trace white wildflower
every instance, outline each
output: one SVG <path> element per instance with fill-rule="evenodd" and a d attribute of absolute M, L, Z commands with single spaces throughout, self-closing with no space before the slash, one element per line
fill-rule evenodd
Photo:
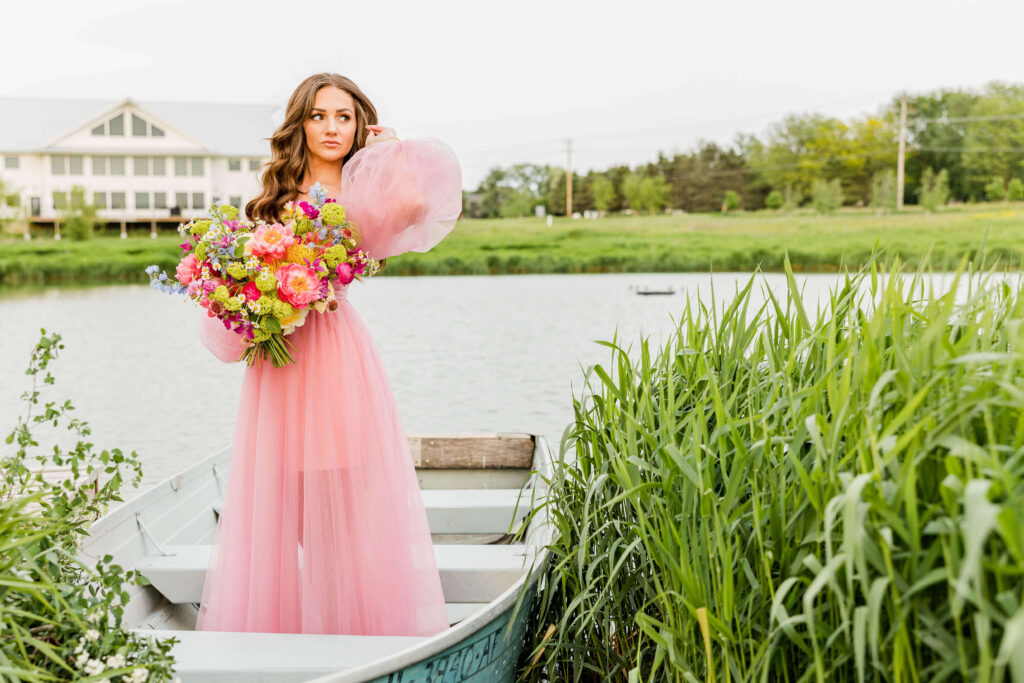
<path fill-rule="evenodd" d="M 75 666 L 78 668 L 83 668 L 90 659 L 90 654 L 87 652 L 81 652 L 75 661 Z"/>
<path fill-rule="evenodd" d="M 98 659 L 89 659 L 84 668 L 85 674 L 92 675 L 98 674 L 105 670 L 105 667 L 102 661 Z"/>
<path fill-rule="evenodd" d="M 88 614 L 87 619 L 90 623 L 98 623 L 102 620 L 103 614 L 99 611 L 95 611 Z"/>
<path fill-rule="evenodd" d="M 85 648 L 84 647 L 84 641 L 80 638 L 73 652 L 77 655 L 83 652 Z"/>
<path fill-rule="evenodd" d="M 126 683 L 144 683 L 148 677 L 148 670 L 144 668 L 137 668 L 130 674 L 125 677 Z"/>
<path fill-rule="evenodd" d="M 98 630 L 94 629 L 88 629 L 85 634 L 85 639 L 89 641 L 94 641 L 99 639 L 101 634 Z"/>
<path fill-rule="evenodd" d="M 126 661 L 123 655 L 118 653 L 108 657 L 106 661 L 106 667 L 110 669 L 114 669 L 119 668 L 125 665 Z"/>

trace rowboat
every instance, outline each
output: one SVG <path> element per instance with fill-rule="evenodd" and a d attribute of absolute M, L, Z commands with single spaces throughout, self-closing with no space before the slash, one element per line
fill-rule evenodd
<path fill-rule="evenodd" d="M 128 587 L 129 599 L 124 604 L 123 626 L 159 638 L 177 638 L 172 651 L 182 683 L 283 681 L 415 683 L 419 681 L 513 681 L 540 575 L 546 561 L 551 529 L 542 503 L 551 477 L 551 454 L 544 436 L 520 433 L 408 436 L 427 515 L 451 626 L 432 637 L 194 631 L 199 603 L 230 464 L 230 446 L 156 485 L 93 523 L 79 555 L 88 564 L 109 553 L 125 569 L 136 568 L 151 584 Z"/>

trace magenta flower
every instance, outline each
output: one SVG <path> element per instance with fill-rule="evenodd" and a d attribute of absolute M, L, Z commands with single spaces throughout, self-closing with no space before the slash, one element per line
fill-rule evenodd
<path fill-rule="evenodd" d="M 336 270 L 339 279 L 343 285 L 348 285 L 354 278 L 355 273 L 351 265 L 347 262 L 342 262 L 337 265 Z"/>
<path fill-rule="evenodd" d="M 318 210 L 307 202 L 305 201 L 300 201 L 299 205 L 309 219 L 316 219 L 319 215 L 319 210 Z"/>
<path fill-rule="evenodd" d="M 254 281 L 250 281 L 242 288 L 242 292 L 245 296 L 247 301 L 254 301 L 260 298 L 261 293 Z"/>

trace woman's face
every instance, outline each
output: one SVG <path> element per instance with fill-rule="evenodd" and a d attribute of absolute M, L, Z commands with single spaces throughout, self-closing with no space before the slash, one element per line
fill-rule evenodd
<path fill-rule="evenodd" d="M 352 148 L 356 134 L 355 106 L 351 94 L 334 86 L 324 86 L 316 93 L 313 108 L 303 125 L 308 150 L 311 155 L 325 161 L 339 162 Z"/>

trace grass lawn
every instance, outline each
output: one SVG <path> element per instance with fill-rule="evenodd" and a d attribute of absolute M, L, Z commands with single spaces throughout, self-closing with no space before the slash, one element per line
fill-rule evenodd
<path fill-rule="evenodd" d="M 1011 268 L 1019 268 L 1024 251 L 1024 203 L 1000 203 L 951 207 L 933 215 L 915 209 L 882 215 L 868 209 L 846 209 L 823 217 L 805 209 L 791 214 L 763 211 L 728 215 L 702 214 L 644 216 L 613 216 L 592 220 L 556 218 L 550 228 L 542 218 L 462 220 L 442 243 L 426 254 L 410 253 L 389 259 L 383 275 L 613 272 L 655 272 L 780 270 L 787 250 L 796 271 L 835 271 L 844 263 L 854 266 L 866 261 L 876 243 L 890 256 L 897 254 L 915 264 L 931 249 L 934 268 L 953 268 L 964 253 L 976 253 L 984 241 L 989 257 Z M 27 242 L 16 236 L 0 236 L 0 284 L 56 282 L 146 282 L 143 269 L 154 262 L 171 272 L 180 252 L 176 232 L 166 232 L 154 240 L 145 231 L 121 241 L 115 232 L 83 242 L 39 237 Z"/>

